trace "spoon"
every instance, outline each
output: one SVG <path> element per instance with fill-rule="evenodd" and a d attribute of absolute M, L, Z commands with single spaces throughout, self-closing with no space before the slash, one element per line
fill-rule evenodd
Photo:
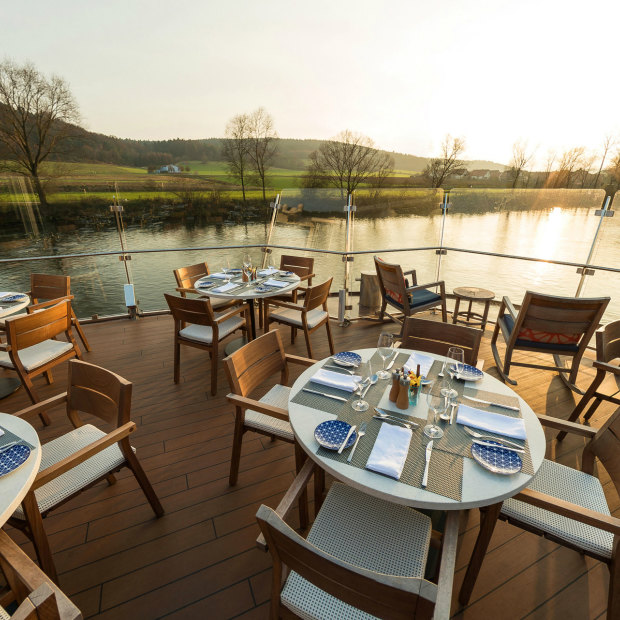
<path fill-rule="evenodd" d="M 360 397 L 362 400 L 372 385 L 376 384 L 378 380 L 378 378 L 377 374 L 373 374 L 370 378 L 368 384 L 363 392 Z"/>

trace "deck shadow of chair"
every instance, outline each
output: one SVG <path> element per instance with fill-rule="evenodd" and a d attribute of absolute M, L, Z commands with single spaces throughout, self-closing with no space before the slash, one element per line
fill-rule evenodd
<path fill-rule="evenodd" d="M 478 363 L 478 355 L 483 332 L 481 330 L 459 325 L 406 316 L 403 324 L 401 348 L 412 349 L 446 356 L 450 347 L 455 346 L 462 348 L 464 352 L 464 359 L 465 363 L 475 367 Z"/>
<path fill-rule="evenodd" d="M 620 618 L 620 559 L 618 542 L 620 538 L 620 520 L 611 514 L 602 484 L 595 475 L 595 459 L 599 460 L 610 476 L 617 493 L 620 493 L 620 407 L 599 430 L 548 416 L 537 416 L 543 426 L 577 435 L 588 440 L 583 450 L 581 471 L 545 459 L 528 487 L 512 498 L 481 510 L 481 526 L 477 541 L 459 596 L 460 604 L 467 605 L 498 518 L 605 563 L 610 571 L 607 618 Z"/>
<path fill-rule="evenodd" d="M 268 333 L 270 323 L 275 322 L 291 327 L 291 340 L 294 344 L 296 329 L 303 329 L 309 358 L 313 358 L 313 351 L 309 335 L 325 324 L 327 332 L 330 354 L 334 355 L 334 347 L 329 320 L 329 314 L 327 306 L 327 300 L 333 278 L 330 279 L 321 284 L 310 287 L 306 290 L 302 305 L 268 298 L 264 298 L 264 330 Z M 272 306 L 276 309 L 274 313 L 269 310 Z"/>
<path fill-rule="evenodd" d="M 83 361 L 73 360 L 69 362 L 68 388 L 66 392 L 13 414 L 24 417 L 65 403 L 67 417 L 75 429 L 43 445 L 40 469 L 21 505 L 8 520 L 10 524 L 24 531 L 33 542 L 41 567 L 57 583 L 57 574 L 42 518 L 55 508 L 106 478 L 111 485 L 115 482 L 114 473 L 126 466 L 131 470 L 156 516 L 161 517 L 164 512 L 160 502 L 132 448 L 128 436 L 138 428 L 130 419 L 132 383 L 105 369 Z M 107 433 L 92 424 L 85 424 L 79 413 L 95 417 L 114 429 Z"/>
<path fill-rule="evenodd" d="M 309 479 L 314 465 L 309 459 L 276 510 L 261 505 L 256 515 L 262 534 L 257 542 L 260 548 L 267 547 L 272 555 L 273 567 L 270 617 L 335 618 L 358 618 L 367 616 L 359 611 L 385 619 L 446 618 L 450 616 L 451 598 L 458 538 L 458 511 L 449 511 L 443 536 L 432 531 L 431 518 L 413 509 L 371 496 L 339 482 L 333 482 L 306 539 L 292 529 L 284 522 L 297 495 Z M 424 578 L 431 538 L 436 546 L 441 540 L 441 551 L 438 584 Z M 355 524 L 350 523 L 354 514 Z"/>
<path fill-rule="evenodd" d="M 388 306 L 395 308 L 406 317 L 425 310 L 441 307 L 442 321 L 447 324 L 447 316 L 445 286 L 444 280 L 425 284 L 417 284 L 416 270 L 403 271 L 400 265 L 388 263 L 374 255 L 374 259 L 382 300 L 379 318 L 383 320 L 385 313 L 395 322 L 402 325 L 402 320 L 386 311 Z M 411 275 L 412 285 L 408 286 L 405 276 Z M 435 293 L 428 289 L 439 287 L 439 293 Z"/>
<path fill-rule="evenodd" d="M 0 367 L 13 370 L 17 373 L 32 402 L 37 403 L 40 399 L 31 378 L 45 373 L 49 385 L 53 382 L 51 368 L 75 357 L 81 358 L 81 353 L 71 331 L 71 306 L 69 300 L 63 300 L 55 305 L 31 314 L 22 315 L 7 319 L 5 325 L 7 342 L 0 345 Z M 40 416 L 45 425 L 49 425 L 49 419 L 45 411 L 41 409 Z M 56 337 L 64 333 L 66 341 L 56 339 Z"/>
<path fill-rule="evenodd" d="M 15 620 L 82 620 L 83 616 L 80 611 L 53 582 L 20 548 L 4 531 L 0 531 L 0 565 L 7 584 L 0 605 L 0 617 Z M 19 605 L 10 617 L 1 613 L 11 603 Z"/>
<path fill-rule="evenodd" d="M 198 294 L 194 287 L 195 282 L 211 274 L 207 263 L 203 262 L 193 265 L 179 268 L 173 270 L 177 286 L 176 291 L 180 293 L 181 297 L 186 298 L 188 294 Z M 241 304 L 240 300 L 232 300 L 224 298 L 211 297 L 210 301 L 213 309 L 217 310 Z"/>
<path fill-rule="evenodd" d="M 247 304 L 237 305 L 220 313 L 215 313 L 208 299 L 193 299 L 164 294 L 174 320 L 174 383 L 180 383 L 180 351 L 181 345 L 192 347 L 208 351 L 211 361 L 211 393 L 214 397 L 217 392 L 217 376 L 220 342 L 236 331 L 241 330 L 245 332 L 248 340 L 251 336 L 249 309 Z"/>
<path fill-rule="evenodd" d="M 608 324 L 596 332 L 596 360 L 592 363 L 597 372 L 592 382 L 569 416 L 568 421 L 573 422 L 577 420 L 590 401 L 595 400 L 584 415 L 584 421 L 588 421 L 603 401 L 610 402 L 620 406 L 620 399 L 617 391 L 610 395 L 597 391 L 608 374 L 612 375 L 616 382 L 616 386 L 620 388 L 620 364 L 610 364 L 615 359 L 620 358 L 620 320 Z M 567 433 L 561 432 L 556 436 L 559 441 L 563 440 Z"/>
<path fill-rule="evenodd" d="M 251 431 L 294 444 L 295 448 L 296 470 L 300 470 L 305 459 L 305 455 L 295 439 L 288 417 L 288 400 L 290 395 L 289 378 L 289 364 L 296 364 L 308 367 L 316 361 L 285 353 L 279 330 L 274 330 L 263 335 L 234 352 L 223 361 L 231 391 L 227 396 L 227 400 L 235 406 L 235 425 L 229 479 L 229 484 L 233 486 L 237 484 L 244 433 Z M 275 384 L 258 400 L 249 396 L 276 373 L 280 373 L 280 383 Z M 307 521 L 306 497 L 300 503 L 301 522 Z"/>
<path fill-rule="evenodd" d="M 581 360 L 610 300 L 610 297 L 594 298 L 583 298 L 561 297 L 527 291 L 518 314 L 508 297 L 503 297 L 491 341 L 491 348 L 498 371 L 504 381 L 516 386 L 517 382 L 509 377 L 510 366 L 515 366 L 558 371 L 561 379 L 570 389 L 578 393 L 584 394 L 575 384 Z M 555 366 L 521 362 L 515 362 L 512 358 L 514 351 L 549 354 L 553 356 Z M 497 347 L 497 340 L 500 332 L 506 345 L 503 365 Z M 565 367 L 561 357 L 571 357 L 570 367 Z"/>

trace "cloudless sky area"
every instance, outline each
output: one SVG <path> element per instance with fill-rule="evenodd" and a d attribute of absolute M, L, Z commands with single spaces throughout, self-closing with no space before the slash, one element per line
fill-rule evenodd
<path fill-rule="evenodd" d="M 327 139 L 347 128 L 370 136 L 379 148 L 425 156 L 435 156 L 446 133 L 466 139 L 465 158 L 508 163 L 514 142 L 520 139 L 536 150 L 536 161 L 541 168 L 548 152 L 584 145 L 594 154 L 608 134 L 620 135 L 617 68 L 620 7 L 618 0 L 523 0 L 519 2 L 500 0 L 386 0 L 382 2 L 363 0 L 262 0 L 211 1 L 107 0 L 103 2 L 65 0 L 0 1 L 0 58 L 33 62 L 40 71 L 66 78 L 80 107 L 84 125 L 88 130 L 125 138 L 147 139 L 223 137 L 226 122 L 234 115 L 264 106 L 274 119 L 279 137 Z"/>

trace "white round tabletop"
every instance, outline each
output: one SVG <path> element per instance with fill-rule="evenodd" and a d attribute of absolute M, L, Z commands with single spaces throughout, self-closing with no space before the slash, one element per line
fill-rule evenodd
<path fill-rule="evenodd" d="M 292 281 L 286 281 L 286 286 L 278 287 L 274 287 L 268 291 L 258 292 L 255 287 L 265 282 L 275 275 L 260 278 L 253 283 L 243 283 L 240 276 L 231 278 L 231 283 L 238 284 L 239 288 L 230 290 L 229 292 L 216 292 L 211 289 L 207 289 L 195 288 L 196 292 L 203 296 L 225 299 L 240 299 L 244 300 L 265 298 L 290 292 L 298 287 L 301 281 L 298 275 L 292 274 L 285 276 Z M 202 280 L 206 280 L 213 281 L 213 277 L 207 276 L 195 282 L 195 287 Z M 226 284 L 222 279 L 222 285 Z M 216 286 L 212 288 L 220 288 Z"/>
<path fill-rule="evenodd" d="M 296 438 L 308 456 L 334 477 L 373 496 L 381 497 L 393 502 L 419 508 L 447 510 L 456 510 L 479 507 L 496 503 L 513 496 L 528 485 L 533 476 L 522 472 L 511 475 L 497 475 L 483 468 L 472 459 L 463 457 L 462 500 L 458 501 L 399 481 L 376 473 L 328 458 L 324 458 L 317 454 L 319 446 L 314 436 L 315 427 L 323 421 L 336 419 L 335 415 L 292 402 L 293 398 L 309 380 L 323 362 L 321 361 L 305 370 L 295 382 L 292 388 L 289 400 L 289 418 Z M 525 401 L 507 386 L 484 372 L 484 378 L 474 384 L 476 388 L 519 398 L 520 406 L 526 429 L 534 472 L 538 470 L 544 458 L 546 445 L 544 432 L 535 414 Z M 365 361 L 375 353 L 376 349 L 365 349 L 356 351 Z M 442 361 L 443 357 L 424 353 Z M 389 380 L 379 381 L 387 387 Z M 402 352 L 409 352 L 404 349 L 398 349 Z M 423 416 L 427 417 L 425 407 Z"/>
<path fill-rule="evenodd" d="M 30 304 L 30 296 L 17 292 L 2 291 L 4 292 L 0 292 L 0 318 L 8 316 L 21 310 Z M 13 302 L 5 302 L 1 299 L 8 296 L 13 296 L 16 295 L 24 295 L 24 297 Z"/>
<path fill-rule="evenodd" d="M 25 420 L 10 414 L 0 413 L 0 427 L 9 431 L 29 443 L 34 447 L 25 463 L 12 472 L 0 477 L 0 526 L 4 525 L 8 519 L 19 505 L 31 486 L 39 470 L 41 458 L 41 446 L 35 429 Z"/>

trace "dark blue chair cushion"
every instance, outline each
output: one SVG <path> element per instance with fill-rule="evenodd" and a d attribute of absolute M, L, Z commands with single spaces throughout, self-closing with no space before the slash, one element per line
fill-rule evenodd
<path fill-rule="evenodd" d="M 426 305 L 427 304 L 434 303 L 439 304 L 442 300 L 441 296 L 425 289 L 422 289 L 415 291 L 413 295 L 409 295 L 409 303 L 410 307 L 414 308 Z M 386 295 L 386 300 L 393 305 L 403 310 L 403 305 L 388 295 Z"/>
<path fill-rule="evenodd" d="M 544 342 L 527 340 L 518 338 L 515 343 L 516 346 L 521 347 L 532 347 L 549 350 L 555 352 L 559 352 L 563 351 L 577 353 L 579 349 L 577 344 L 565 344 Z M 504 314 L 502 318 L 510 335 L 514 328 L 514 320 L 510 314 Z"/>

